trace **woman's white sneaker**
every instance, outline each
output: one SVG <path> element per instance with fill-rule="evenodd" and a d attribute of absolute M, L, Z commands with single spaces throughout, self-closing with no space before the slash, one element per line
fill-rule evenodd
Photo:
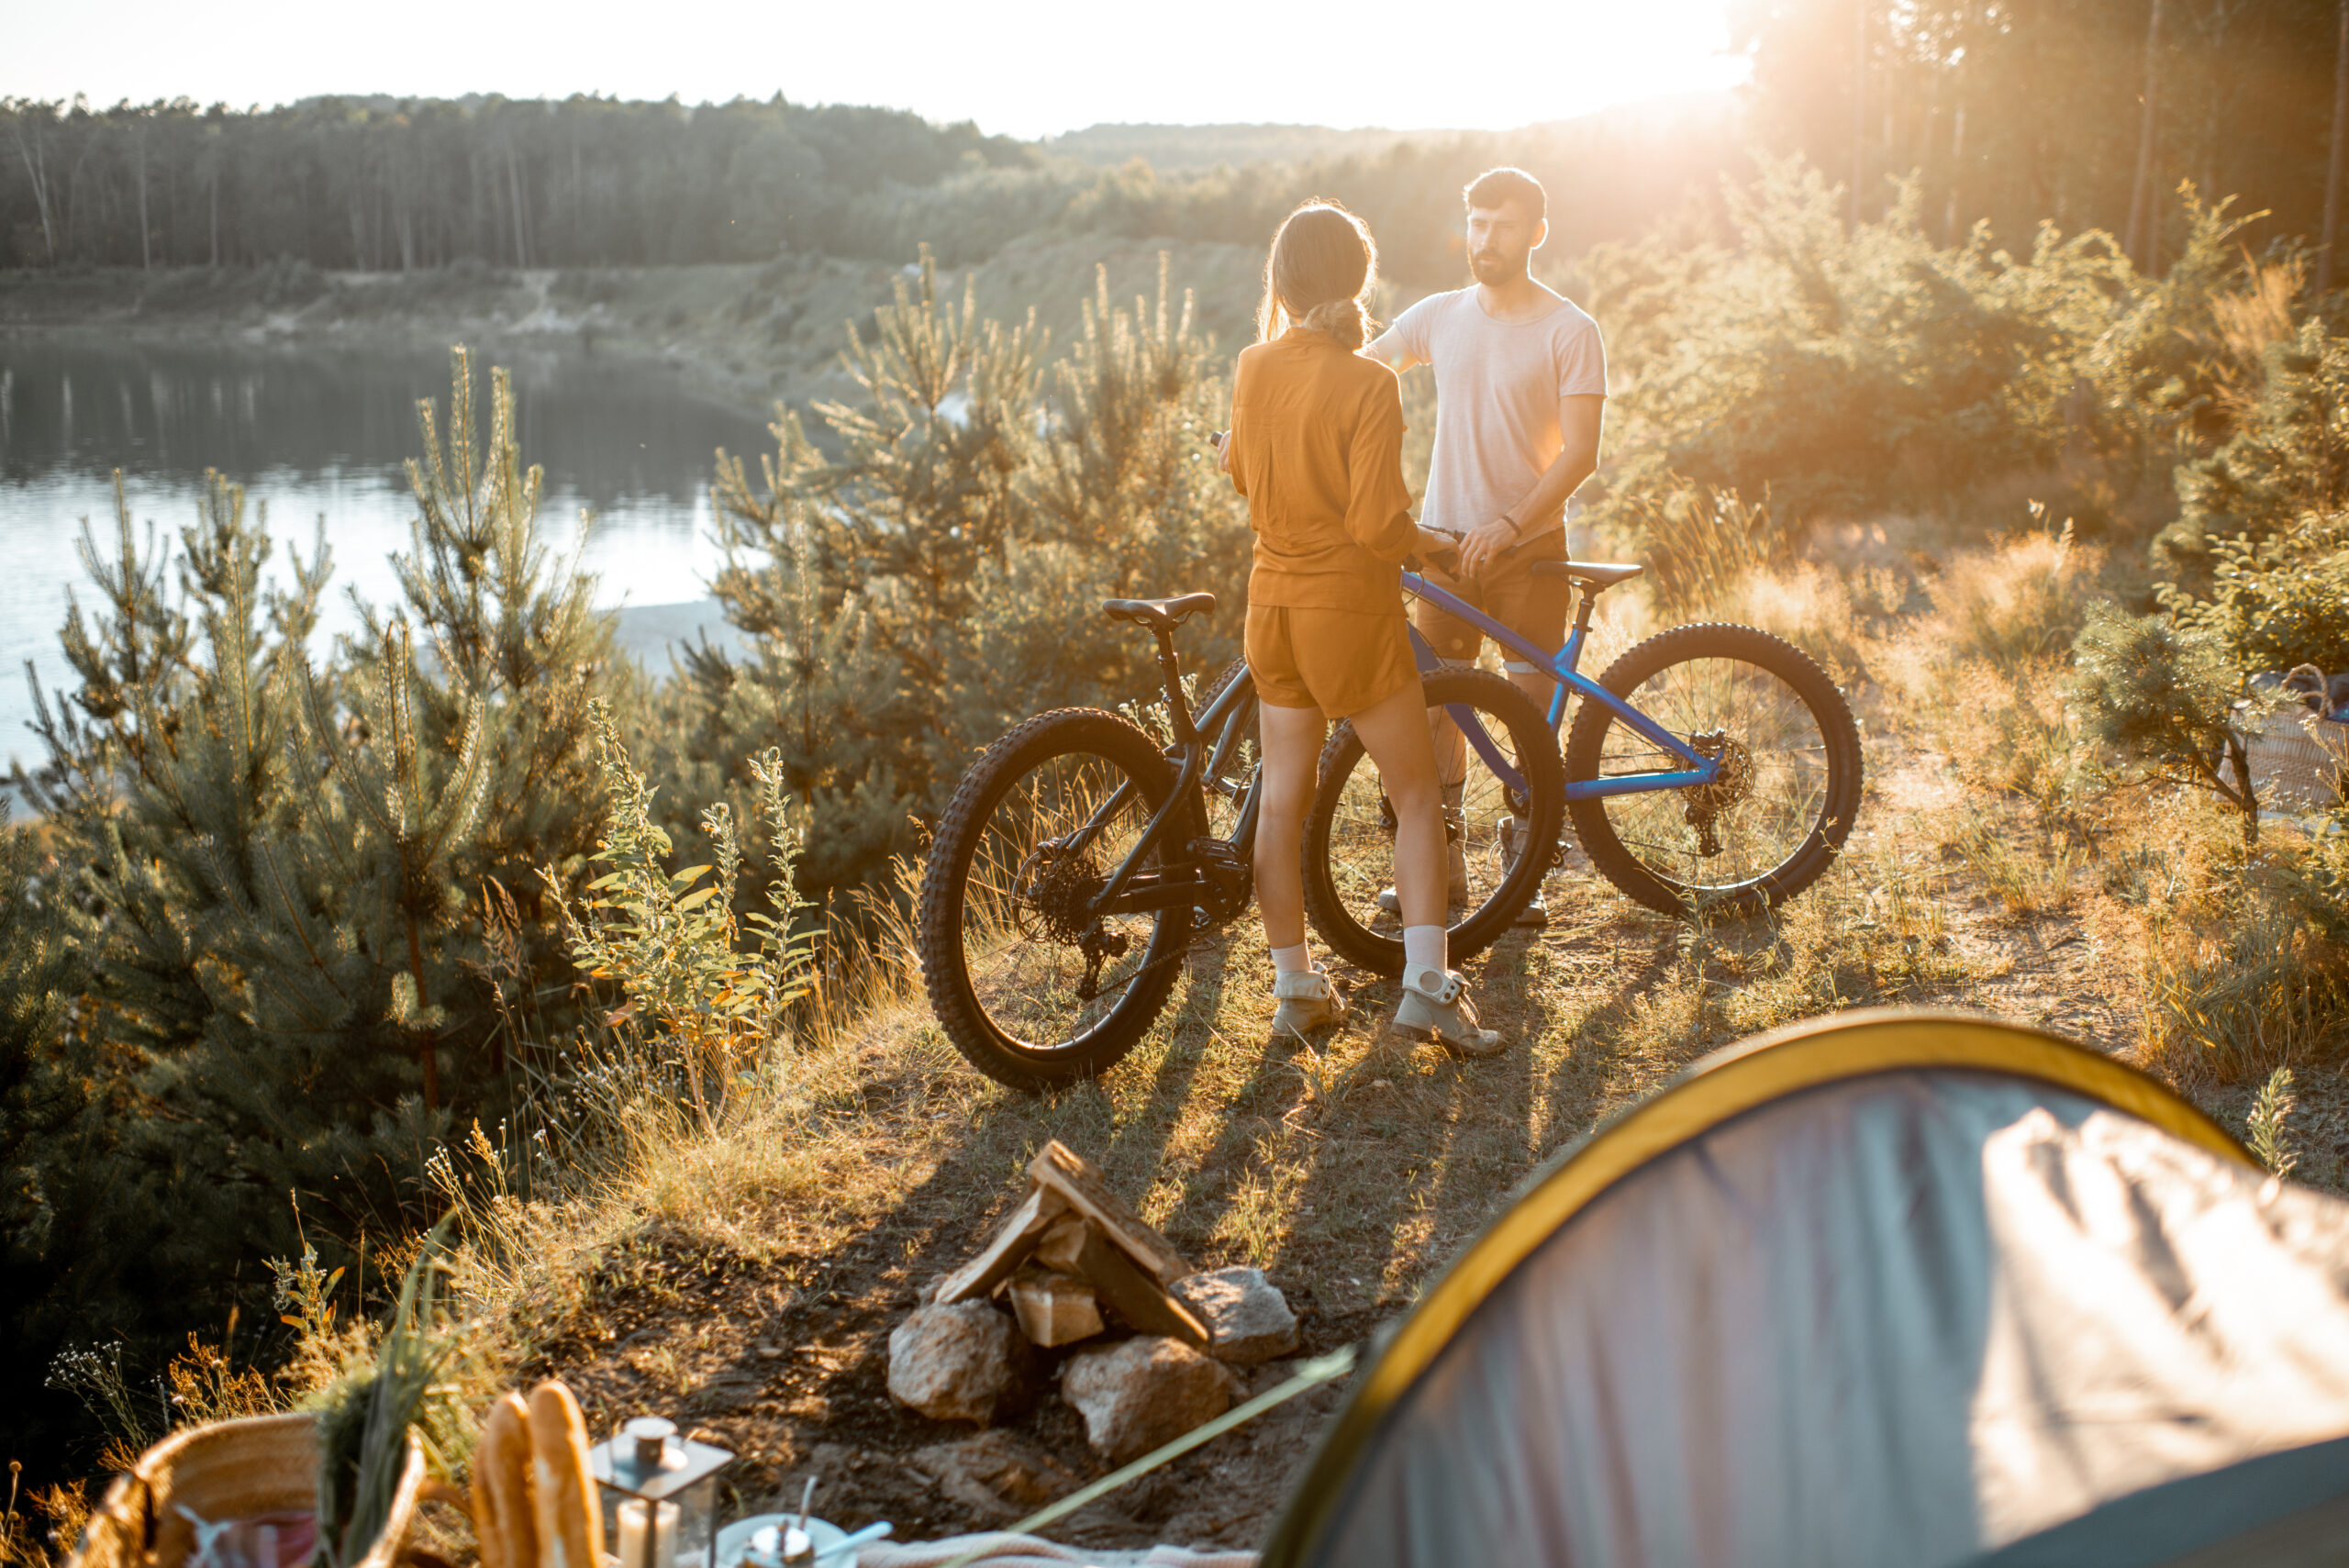
<path fill-rule="evenodd" d="M 1317 969 L 1277 974 L 1274 992 L 1277 1003 L 1271 1029 L 1275 1040 L 1285 1034 L 1305 1038 L 1308 1030 L 1333 1026 L 1342 1021 L 1350 1008 L 1324 971 Z"/>
<path fill-rule="evenodd" d="M 1452 1053 L 1467 1058 L 1486 1058 L 1500 1054 L 1505 1048 L 1498 1031 L 1481 1028 L 1472 1001 L 1467 995 L 1464 977 L 1457 971 L 1447 971 L 1433 990 L 1422 989 L 1420 983 L 1435 973 L 1431 965 L 1403 985 L 1394 1025 L 1397 1030 L 1421 1040 L 1434 1041 Z"/>

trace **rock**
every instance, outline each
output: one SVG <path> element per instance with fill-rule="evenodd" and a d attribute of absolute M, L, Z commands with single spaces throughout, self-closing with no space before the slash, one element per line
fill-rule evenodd
<path fill-rule="evenodd" d="M 1252 1366 L 1296 1351 L 1301 1343 L 1297 1321 L 1283 1296 L 1259 1269 L 1232 1267 L 1192 1274 L 1177 1281 L 1169 1288 L 1210 1330 L 1209 1354 L 1233 1365 Z"/>
<path fill-rule="evenodd" d="M 912 1468 L 935 1483 L 943 1494 L 984 1520 L 1007 1522 L 1075 1490 L 1082 1481 L 1034 1443 L 1008 1431 L 993 1430 L 949 1442 L 925 1446 L 908 1458 Z"/>
<path fill-rule="evenodd" d="M 1061 1379 L 1062 1396 L 1084 1418 L 1093 1450 L 1116 1464 L 1133 1460 L 1226 1411 L 1231 1399 L 1232 1375 L 1214 1360 L 1174 1340 L 1150 1335 L 1077 1353 L 1065 1363 Z"/>
<path fill-rule="evenodd" d="M 1010 1319 L 984 1301 L 918 1307 L 890 1336 L 887 1385 L 893 1397 L 933 1418 L 974 1421 L 984 1425 L 1022 1411 L 1033 1401 L 1033 1353 Z"/>

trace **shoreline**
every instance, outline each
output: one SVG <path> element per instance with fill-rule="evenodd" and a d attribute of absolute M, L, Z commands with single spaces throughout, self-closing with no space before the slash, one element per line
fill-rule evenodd
<path fill-rule="evenodd" d="M 632 268 L 498 270 L 467 263 L 406 272 L 324 272 L 289 261 L 239 269 L 0 270 L 0 338 L 99 334 L 122 342 L 442 350 L 458 341 L 491 356 L 538 353 L 591 359 L 673 377 L 689 395 L 769 421 L 778 402 L 795 406 L 861 398 L 862 387 L 843 361 L 852 330 L 866 345 L 875 342 L 879 312 L 918 287 L 919 266 L 787 252 L 768 262 Z M 941 306 L 952 307 L 968 293 L 980 318 L 1016 324 L 1033 318 L 1039 360 L 1051 360 L 1084 336 L 1085 316 L 1102 301 L 1126 311 L 1155 295 L 1163 260 L 1174 308 L 1191 295 L 1198 330 L 1230 346 L 1249 339 L 1262 260 L 1254 246 L 1094 237 L 1020 239 L 979 264 L 935 269 Z"/>

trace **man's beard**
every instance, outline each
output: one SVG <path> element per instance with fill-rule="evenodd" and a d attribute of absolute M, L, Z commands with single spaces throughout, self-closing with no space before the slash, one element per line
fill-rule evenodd
<path fill-rule="evenodd" d="M 1530 255 L 1511 257 L 1494 252 L 1485 252 L 1470 256 L 1472 272 L 1479 283 L 1489 285 L 1504 285 L 1520 281 L 1528 276 Z"/>

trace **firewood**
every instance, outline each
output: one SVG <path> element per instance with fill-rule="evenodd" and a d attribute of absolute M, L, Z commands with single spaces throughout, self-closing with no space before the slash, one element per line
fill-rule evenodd
<path fill-rule="evenodd" d="M 1026 1261 L 1040 1235 L 1067 1209 L 1066 1200 L 1055 1190 L 1037 1185 L 999 1228 L 986 1248 L 972 1262 L 948 1277 L 935 1299 L 939 1305 L 951 1305 L 965 1299 L 984 1299 Z"/>
<path fill-rule="evenodd" d="M 1044 1349 L 1072 1343 L 1102 1332 L 1105 1326 L 1094 1288 L 1083 1280 L 1065 1273 L 1023 1269 L 1009 1280 L 1009 1294 L 1021 1330 L 1031 1342 Z"/>
<path fill-rule="evenodd" d="M 1092 1287 L 1100 1305 L 1134 1330 L 1176 1339 L 1197 1349 L 1208 1346 L 1211 1335 L 1203 1322 L 1131 1260 L 1123 1248 L 1108 1240 L 1090 1220 L 1066 1215 L 1030 1256 L 1053 1271 L 1075 1275 Z"/>
<path fill-rule="evenodd" d="M 1068 1207 L 1082 1214 L 1163 1286 L 1195 1272 L 1167 1240 L 1146 1223 L 1109 1189 L 1098 1169 L 1054 1140 L 1032 1162 L 1028 1172 L 1040 1188 L 1059 1194 Z"/>

